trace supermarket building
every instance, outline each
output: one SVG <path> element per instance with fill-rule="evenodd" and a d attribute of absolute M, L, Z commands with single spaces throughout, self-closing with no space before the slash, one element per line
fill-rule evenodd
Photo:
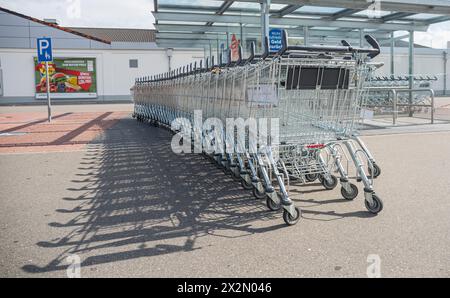
<path fill-rule="evenodd" d="M 40 20 L 0 7 L 0 104 L 29 103 L 39 101 L 39 84 L 41 80 L 40 76 L 44 74 L 35 60 L 37 39 L 41 37 L 52 37 L 54 62 L 62 64 L 55 67 L 62 67 L 65 73 L 73 74 L 79 66 L 84 66 L 92 75 L 92 83 L 89 90 L 83 90 L 84 85 L 77 86 L 76 74 L 69 79 L 66 85 L 71 87 L 61 89 L 61 84 L 53 86 L 58 94 L 53 97 L 63 100 L 72 99 L 103 101 L 127 101 L 131 100 L 130 88 L 133 84 L 136 77 L 158 74 L 200 59 L 204 58 L 204 50 L 180 49 L 169 50 L 156 47 L 154 30 L 138 29 L 71 28 L 60 27 L 54 22 Z M 50 70 L 50 75 L 59 70 Z"/>
<path fill-rule="evenodd" d="M 180 46 L 170 49 L 158 47 L 156 40 L 157 33 L 151 29 L 77 28 L 60 27 L 55 21 L 50 20 L 44 21 L 0 7 L 0 104 L 37 103 L 43 98 L 44 75 L 43 68 L 36 63 L 37 49 L 36 51 L 37 37 L 52 37 L 54 62 L 51 72 L 54 77 L 52 81 L 53 98 L 66 101 L 71 99 L 101 102 L 112 101 L 131 101 L 130 89 L 135 78 L 163 73 L 204 58 L 208 51 L 204 48 L 181 48 L 183 43 L 179 41 Z M 450 66 L 448 62 L 448 49 L 434 49 L 415 45 L 414 56 L 415 74 L 433 74 L 439 79 L 432 85 L 437 95 L 448 94 L 447 86 L 450 86 Z M 408 43 L 396 39 L 394 65 L 396 75 L 408 74 Z M 386 65 L 377 71 L 377 75 L 390 75 L 389 65 L 391 60 L 389 48 L 382 48 L 382 54 L 375 58 Z"/>

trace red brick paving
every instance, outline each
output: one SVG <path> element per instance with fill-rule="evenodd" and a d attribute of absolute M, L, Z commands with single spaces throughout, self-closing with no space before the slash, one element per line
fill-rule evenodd
<path fill-rule="evenodd" d="M 97 136 L 114 125 L 122 118 L 128 115 L 130 112 L 77 112 L 75 113 L 61 113 L 54 115 L 52 123 L 47 123 L 46 113 L 30 113 L 0 114 L 0 153 L 21 153 L 44 152 L 54 152 L 77 151 L 81 150 Z M 2 133 L 26 133 L 23 135 L 1 136 Z"/>

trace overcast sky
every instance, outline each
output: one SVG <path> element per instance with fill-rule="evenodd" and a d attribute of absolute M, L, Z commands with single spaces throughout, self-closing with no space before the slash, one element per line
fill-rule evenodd
<path fill-rule="evenodd" d="M 0 6 L 28 15 L 41 19 L 48 18 L 56 18 L 62 26 L 75 27 L 105 27 L 128 28 L 153 28 L 154 19 L 151 13 L 153 9 L 153 0 L 46 0 L 0 0 Z M 415 38 L 417 43 L 438 48 L 447 48 L 447 43 L 450 39 L 450 22 L 432 25 L 427 33 L 417 33 Z"/>
<path fill-rule="evenodd" d="M 0 6 L 40 19 L 49 18 L 57 19 L 62 26 L 75 27 L 108 27 L 131 28 L 153 28 L 154 19 L 151 13 L 153 9 L 153 0 L 125 0 L 121 1 L 117 0 L 0 0 Z"/>

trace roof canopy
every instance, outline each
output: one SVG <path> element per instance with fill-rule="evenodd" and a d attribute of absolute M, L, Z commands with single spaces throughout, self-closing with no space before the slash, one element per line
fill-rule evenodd
<path fill-rule="evenodd" d="M 376 37 L 382 43 L 390 40 L 391 32 L 400 31 L 427 31 L 429 25 L 450 20 L 450 1 L 446 0 L 298 0 L 248 0 L 238 1 L 184 0 L 155 0 L 155 12 L 156 42 L 161 47 L 194 47 L 198 48 L 211 47 L 220 48 L 223 44 L 230 45 L 230 34 L 236 34 L 242 41 L 253 41 L 260 45 L 262 33 L 261 24 L 263 22 L 261 4 L 265 2 L 271 2 L 270 8 L 267 12 L 270 27 L 282 28 L 287 30 L 290 38 L 298 39 L 300 43 L 306 43 L 305 39 L 313 43 L 336 43 L 342 39 L 361 41 L 363 34 L 369 33 Z"/>

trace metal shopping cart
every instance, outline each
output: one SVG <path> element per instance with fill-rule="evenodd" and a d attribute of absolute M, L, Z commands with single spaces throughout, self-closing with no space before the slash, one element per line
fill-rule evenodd
<path fill-rule="evenodd" d="M 140 121 L 148 121 L 152 124 L 169 128 L 180 136 L 182 143 L 195 152 L 202 153 L 235 179 L 241 182 L 244 188 L 251 189 L 257 198 L 265 199 L 270 210 L 283 210 L 283 219 L 289 225 L 296 224 L 302 215 L 289 196 L 289 188 L 292 180 L 302 184 L 319 179 L 326 189 L 333 189 L 339 180 L 332 172 L 338 173 L 342 187 L 341 192 L 345 199 L 354 199 L 358 193 L 358 187 L 348 181 L 353 178 L 364 184 L 366 208 L 373 213 L 379 213 L 383 204 L 373 190 L 373 178 L 365 172 L 376 172 L 372 156 L 362 141 L 355 136 L 356 126 L 364 100 L 364 85 L 372 71 L 369 60 L 380 53 L 379 46 L 373 38 L 365 36 L 372 48 L 354 48 L 350 46 L 326 47 L 288 46 L 286 32 L 283 32 L 283 49 L 271 56 L 267 51 L 261 55 L 255 55 L 253 45 L 249 58 L 243 60 L 241 47 L 238 60 L 223 63 L 220 58 L 217 64 L 212 61 L 187 66 L 162 75 L 138 79 L 132 89 L 135 102 L 134 116 Z M 191 127 L 196 118 L 205 119 L 205 125 Z M 349 163 L 354 165 L 356 173 L 354 177 L 349 176 Z"/>

